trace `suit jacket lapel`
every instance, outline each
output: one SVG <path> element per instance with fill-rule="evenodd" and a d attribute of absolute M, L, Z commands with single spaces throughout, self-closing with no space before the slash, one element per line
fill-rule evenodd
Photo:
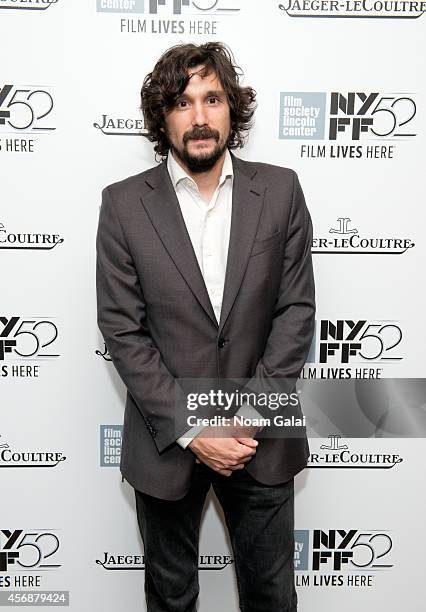
<path fill-rule="evenodd" d="M 231 154 L 233 163 L 234 174 L 230 239 L 228 252 L 225 282 L 219 326 L 219 335 L 222 330 L 230 313 L 240 288 L 248 262 L 263 205 L 265 185 L 254 180 L 257 172 L 252 165 L 247 163 Z"/>
<path fill-rule="evenodd" d="M 149 176 L 145 180 L 149 187 L 146 192 L 140 199 L 155 229 L 165 248 L 196 298 L 216 327 L 218 325 L 210 299 L 196 257 L 181 211 L 177 197 L 167 169 L 166 162 L 164 162 L 153 169 Z"/>
<path fill-rule="evenodd" d="M 155 167 L 145 180 L 148 188 L 140 199 L 161 241 L 196 298 L 216 327 L 218 325 L 202 274 L 183 218 L 177 197 L 168 172 L 166 162 L 162 162 L 159 166 Z M 262 209 L 265 185 L 255 180 L 256 170 L 249 164 L 231 154 L 234 172 L 231 225 L 223 298 L 218 333 L 222 331 L 239 291 L 247 265 Z"/>

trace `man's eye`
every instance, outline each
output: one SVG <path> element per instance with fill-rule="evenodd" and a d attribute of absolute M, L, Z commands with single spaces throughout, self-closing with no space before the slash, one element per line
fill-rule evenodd
<path fill-rule="evenodd" d="M 176 103 L 177 106 L 181 108 L 183 108 L 187 105 L 187 101 L 185 100 L 178 100 Z"/>
<path fill-rule="evenodd" d="M 210 103 L 214 103 L 219 100 L 218 99 L 218 98 L 214 96 L 210 97 L 209 96 L 208 100 Z"/>

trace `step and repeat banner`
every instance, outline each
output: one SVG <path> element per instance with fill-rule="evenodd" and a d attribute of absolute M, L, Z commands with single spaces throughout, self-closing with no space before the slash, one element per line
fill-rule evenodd
<path fill-rule="evenodd" d="M 143 79 L 166 49 L 179 42 L 223 41 L 230 46 L 244 74 L 243 82 L 254 87 L 259 95 L 255 123 L 241 157 L 291 167 L 298 173 L 314 224 L 313 254 L 317 296 L 316 332 L 300 384 L 350 380 L 376 383 L 426 379 L 424 349 L 426 328 L 424 179 L 426 54 L 425 50 L 426 2 L 413 0 L 145 0 L 0 0 L 0 259 L 2 281 L 0 331 L 0 607 L 66 606 L 77 612 L 144 610 L 144 552 L 137 528 L 133 489 L 121 479 L 119 468 L 125 390 L 114 369 L 96 324 L 95 245 L 101 190 L 107 185 L 156 164 L 151 144 L 144 137 L 139 95 Z M 296 477 L 295 564 L 300 611 L 417 610 L 424 599 L 424 514 L 426 505 L 424 440 L 413 424 L 409 437 L 394 435 L 351 437 L 323 419 L 311 442 L 309 466 Z M 219 504 L 211 494 L 205 507 L 200 542 L 200 611 L 239 610 L 232 553 Z M 415 397 L 419 418 L 426 413 L 426 396 Z M 342 394 L 339 409 L 349 415 L 352 404 Z M 373 398 L 371 408 L 380 420 L 380 407 Z"/>

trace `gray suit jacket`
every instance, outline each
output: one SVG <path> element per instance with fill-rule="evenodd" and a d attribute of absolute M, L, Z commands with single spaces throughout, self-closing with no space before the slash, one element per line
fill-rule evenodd
<path fill-rule="evenodd" d="M 311 255 L 312 223 L 297 175 L 293 170 L 268 164 L 244 161 L 232 155 L 234 174 L 231 231 L 221 317 L 218 325 L 165 163 L 111 185 L 103 190 L 97 238 L 97 290 L 98 324 L 113 362 L 128 391 L 124 417 L 121 469 L 124 478 L 138 490 L 163 499 L 178 499 L 184 496 L 189 487 L 196 456 L 191 451 L 182 449 L 175 440 L 190 429 L 175 399 L 177 378 L 207 378 L 219 380 L 232 377 L 251 380 L 261 385 L 275 378 L 297 379 L 306 360 L 313 334 L 315 309 L 314 284 Z M 260 439 L 256 454 L 247 465 L 248 472 L 257 480 L 266 484 L 285 482 L 306 466 L 309 450 L 306 435 L 288 438 L 276 437 Z"/>

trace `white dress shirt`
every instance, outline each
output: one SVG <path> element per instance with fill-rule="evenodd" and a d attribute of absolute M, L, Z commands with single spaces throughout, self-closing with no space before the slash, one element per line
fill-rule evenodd
<path fill-rule="evenodd" d="M 217 321 L 219 322 L 222 303 L 231 224 L 233 177 L 233 166 L 229 150 L 226 150 L 222 171 L 217 188 L 209 202 L 202 196 L 195 181 L 191 178 L 174 158 L 170 151 L 167 160 L 167 167 L 196 256 Z M 184 435 L 176 440 L 184 449 L 204 427 L 200 426 L 194 426 Z M 237 413 L 252 418 L 259 418 L 260 414 L 251 406 L 245 405 L 239 409 Z"/>

